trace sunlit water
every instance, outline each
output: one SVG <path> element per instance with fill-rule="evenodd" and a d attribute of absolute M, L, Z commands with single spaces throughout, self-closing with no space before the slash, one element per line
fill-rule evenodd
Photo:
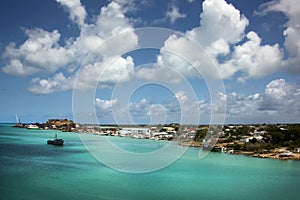
<path fill-rule="evenodd" d="M 254 158 L 216 153 L 211 153 L 203 159 L 198 159 L 198 148 L 191 148 L 179 159 L 171 165 L 161 170 L 149 173 L 135 174 L 120 172 L 105 166 L 91 155 L 82 144 L 77 133 L 64 133 L 57 131 L 32 130 L 13 128 L 3 123 L 0 127 L 0 167 L 0 188 L 1 192 L 0 199 L 206 199 L 300 199 L 300 161 L 286 161 Z M 114 137 L 109 138 L 119 147 L 131 152 L 150 152 L 163 147 L 166 142 Z M 65 140 L 65 145 L 61 147 L 47 145 L 46 141 L 54 137 L 56 133 Z"/>

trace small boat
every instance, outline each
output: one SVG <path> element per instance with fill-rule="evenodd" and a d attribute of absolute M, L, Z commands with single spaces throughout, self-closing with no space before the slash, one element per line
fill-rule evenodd
<path fill-rule="evenodd" d="M 40 128 L 35 124 L 31 124 L 27 126 L 27 129 L 34 130 L 39 130 Z"/>
<path fill-rule="evenodd" d="M 54 145 L 63 146 L 64 140 L 62 139 L 57 139 L 57 138 L 53 140 L 48 140 L 47 143 L 48 144 Z"/>

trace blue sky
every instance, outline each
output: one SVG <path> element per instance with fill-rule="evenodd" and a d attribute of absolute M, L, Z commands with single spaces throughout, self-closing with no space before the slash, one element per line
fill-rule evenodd
<path fill-rule="evenodd" d="M 14 122 L 16 112 L 23 122 L 43 122 L 50 118 L 68 118 L 80 122 L 95 122 L 93 116 L 97 116 L 98 123 L 169 123 L 173 122 L 196 123 L 210 123 L 211 118 L 228 123 L 264 123 L 299 122 L 300 116 L 300 20 L 300 9 L 295 0 L 259 0 L 255 1 L 237 0 L 172 0 L 168 1 L 150 0 L 119 0 L 107 1 L 85 0 L 36 0 L 20 1 L 0 1 L 0 55 L 0 77 L 1 87 L 0 122 Z M 161 29 L 139 29 L 146 27 L 160 27 Z M 149 41 L 149 45 L 142 46 L 144 41 Z"/>

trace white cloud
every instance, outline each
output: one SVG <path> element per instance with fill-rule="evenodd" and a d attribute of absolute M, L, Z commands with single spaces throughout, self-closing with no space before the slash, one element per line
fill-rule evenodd
<path fill-rule="evenodd" d="M 85 76 L 80 75 L 77 77 L 81 83 L 86 85 L 81 89 L 88 88 L 96 83 L 94 82 L 97 81 L 102 73 L 101 84 L 105 86 L 115 83 L 120 80 L 121 76 L 124 79 L 128 79 L 129 73 L 133 68 L 134 64 L 131 57 L 122 58 L 117 55 L 126 52 L 136 47 L 138 43 L 138 39 L 129 21 L 124 14 L 121 6 L 117 2 L 112 2 L 106 6 L 102 7 L 99 15 L 95 24 L 87 25 L 81 30 L 81 34 L 74 43 L 74 49 L 78 50 L 79 57 L 88 53 L 97 48 L 85 61 L 85 66 L 83 66 L 81 71 Z M 114 59 L 114 63 L 110 64 Z M 110 40 L 111 37 L 115 37 L 114 38 Z M 118 46 L 118 48 L 114 47 Z"/>
<path fill-rule="evenodd" d="M 218 40 L 221 39 L 231 44 L 238 42 L 243 38 L 244 32 L 246 27 L 249 23 L 248 19 L 237 10 L 232 4 L 228 4 L 225 0 L 207 0 L 203 2 L 202 7 L 203 11 L 200 15 L 201 20 L 200 21 L 200 26 L 191 30 L 187 32 L 187 35 L 195 40 L 205 47 Z"/>
<path fill-rule="evenodd" d="M 112 106 L 114 106 L 117 102 L 117 100 L 115 99 L 109 100 L 105 100 L 98 98 L 96 98 L 95 103 L 96 107 L 100 109 L 102 111 L 106 111 L 111 110 Z"/>
<path fill-rule="evenodd" d="M 275 79 L 266 85 L 265 92 L 246 95 L 235 92 L 227 93 L 229 94 L 219 93 L 213 97 L 214 101 L 193 99 L 184 91 L 180 90 L 175 93 L 173 98 L 161 104 L 153 103 L 146 99 L 145 98 L 137 102 L 129 102 L 128 105 L 130 116 L 134 119 L 140 122 L 155 122 L 159 123 L 163 121 L 168 123 L 172 122 L 193 123 L 197 124 L 199 121 L 203 123 L 209 123 L 211 119 L 211 115 L 214 114 L 217 121 L 226 111 L 226 123 L 272 123 L 280 121 L 283 122 L 297 122 L 300 116 L 300 88 L 287 82 L 283 79 Z M 111 107 L 110 101 L 101 101 L 101 105 L 103 109 Z M 114 100 L 115 104 L 118 100 Z"/>
<path fill-rule="evenodd" d="M 289 113 L 293 115 L 294 114 L 300 114 L 300 101 L 299 103 L 300 95 L 300 89 L 288 83 L 286 83 L 284 79 L 277 79 L 272 81 L 266 86 L 266 87 L 263 101 L 259 109 L 263 111 L 272 111 L 277 113 L 275 114 L 285 114 Z"/>
<path fill-rule="evenodd" d="M 285 68 L 286 66 L 287 70 L 294 73 L 295 72 L 300 73 L 300 20 L 299 22 L 300 16 L 300 10 L 299 3 L 298 1 L 290 0 L 279 0 L 275 1 L 271 1 L 261 5 L 260 8 L 259 12 L 255 13 L 261 15 L 265 15 L 271 12 L 281 12 L 285 14 L 287 16 L 288 20 L 285 24 L 286 28 L 283 32 L 285 39 L 284 45 L 289 55 L 288 60 L 287 58 Z"/>
<path fill-rule="evenodd" d="M 250 116 L 254 114 L 255 116 L 255 113 L 259 107 L 261 102 L 262 102 L 262 97 L 260 94 L 256 93 L 252 95 L 246 96 L 232 92 L 232 93 L 228 95 L 227 102 L 227 112 L 229 115 L 233 115 L 238 116 L 245 115 Z"/>
<path fill-rule="evenodd" d="M 149 110 L 147 114 L 150 118 L 150 124 L 163 124 L 167 123 L 167 112 L 165 107 L 159 104 L 154 104 L 149 107 Z"/>
<path fill-rule="evenodd" d="M 105 59 L 103 62 L 90 64 L 83 67 L 80 72 L 75 76 L 77 74 L 73 74 L 66 78 L 61 72 L 56 74 L 52 77 L 47 79 L 35 78 L 31 81 L 31 86 L 27 89 L 31 92 L 37 94 L 48 94 L 57 91 L 62 91 L 74 89 L 85 90 L 100 88 L 109 88 L 113 86 L 117 83 L 121 83 L 130 79 L 134 66 L 133 59 L 129 56 L 126 58 L 118 57 Z"/>
<path fill-rule="evenodd" d="M 201 109 L 201 115 L 205 117 L 208 123 L 210 115 L 215 114 L 213 115 L 225 114 L 225 121 L 228 123 L 241 123 L 248 122 L 246 123 L 252 122 L 257 118 L 262 116 L 263 112 L 258 110 L 262 101 L 262 96 L 257 93 L 252 95 L 246 96 L 242 94 L 239 94 L 235 92 L 231 92 L 233 93 L 225 94 L 221 93 L 217 94 L 214 100 L 214 103 L 207 101 L 199 101 L 199 105 Z M 263 120 L 259 122 L 264 122 Z M 246 120 L 247 121 L 241 121 Z"/>
<path fill-rule="evenodd" d="M 162 105 L 158 104 L 152 104 L 151 106 L 150 104 L 149 110 L 147 114 L 147 115 L 157 117 L 164 116 L 166 113 L 165 114 L 166 110 Z"/>
<path fill-rule="evenodd" d="M 215 58 L 219 55 L 228 55 L 226 54 L 230 53 L 230 46 L 225 40 L 221 38 L 222 39 L 219 39 L 211 43 L 211 45 L 210 45 L 206 48 L 206 52 L 214 58 Z"/>
<path fill-rule="evenodd" d="M 196 123 L 197 119 L 200 117 L 196 115 L 200 113 L 194 109 L 198 109 L 197 104 L 194 100 L 194 103 L 185 92 L 180 90 L 174 94 L 173 99 L 167 100 L 161 104 L 153 103 L 146 99 L 145 98 L 138 102 L 129 102 L 129 112 L 133 119 L 144 120 L 153 123 L 169 123 L 173 122 L 192 123 Z"/>
<path fill-rule="evenodd" d="M 79 1 L 63 0 L 57 1 L 62 4 L 70 14 L 71 20 L 80 25 L 80 35 L 76 38 L 67 38 L 65 44 L 61 43 L 61 34 L 56 30 L 49 32 L 39 28 L 24 30 L 28 38 L 24 43 L 19 46 L 13 43 L 7 46 L 4 55 L 6 65 L 3 68 L 3 72 L 14 75 L 28 75 L 32 76 L 38 74 L 46 75 L 60 72 L 49 78 L 34 78 L 28 91 L 40 94 L 47 94 L 52 92 L 64 90 L 67 88 L 72 89 L 72 87 L 61 87 L 61 84 L 70 81 L 68 86 L 72 85 L 79 67 L 84 60 L 83 73 L 88 74 L 88 77 L 79 76 L 83 89 L 95 84 L 102 72 L 106 69 L 101 80 L 101 84 L 107 86 L 117 82 L 120 78 L 127 79 L 134 66 L 132 57 L 122 58 L 117 55 L 128 51 L 136 47 L 138 43 L 138 39 L 131 24 L 124 14 L 123 8 L 117 2 L 112 2 L 102 8 L 95 24 L 85 24 L 86 11 Z M 118 58 L 115 63 L 111 64 L 109 68 L 104 69 L 104 66 L 116 58 Z M 68 78 L 64 77 L 63 73 L 68 74 Z M 115 39 L 109 40 L 112 36 Z"/>
<path fill-rule="evenodd" d="M 170 11 L 169 9 L 166 13 L 166 17 L 170 19 L 170 22 L 173 24 L 174 23 L 179 19 L 185 18 L 186 16 L 187 15 L 179 12 L 179 8 L 174 5 L 173 4 Z"/>
<path fill-rule="evenodd" d="M 255 93 L 247 96 L 233 92 L 227 94 L 219 93 L 215 98 L 215 104 L 203 100 L 198 102 L 201 112 L 202 116 L 209 115 L 213 112 L 217 114 L 220 112 L 224 112 L 224 105 L 226 105 L 226 123 L 266 123 L 270 122 L 272 123 L 280 121 L 281 122 L 297 122 L 300 116 L 300 88 L 296 88 L 298 86 L 287 83 L 284 79 L 275 79 L 266 85 L 264 93 Z"/>
<path fill-rule="evenodd" d="M 200 15 L 201 21 L 200 19 L 199 27 L 196 27 L 186 32 L 184 36 L 179 36 L 171 35 L 166 41 L 163 48 L 161 48 L 175 53 L 171 54 L 167 52 L 161 51 L 161 60 L 165 65 L 172 66 L 181 74 L 187 77 L 196 77 L 200 75 L 195 71 L 194 67 L 200 70 L 201 76 L 218 77 L 218 72 L 211 69 L 215 66 L 213 62 L 217 62 L 217 57 L 220 55 L 226 55 L 230 53 L 230 46 L 242 40 L 244 36 L 245 29 L 249 22 L 233 5 L 229 4 L 223 0 L 207 0 L 202 3 L 203 11 Z M 210 59 L 206 53 L 206 52 L 212 57 Z M 187 63 L 184 59 L 189 61 L 192 63 Z M 181 57 L 175 54 L 180 54 Z"/>
<path fill-rule="evenodd" d="M 139 78 L 149 81 L 152 81 L 164 83 L 174 83 L 172 84 L 180 83 L 181 79 L 182 79 L 181 75 L 176 72 L 172 67 L 164 65 L 161 61 L 160 63 L 161 57 L 160 55 L 157 59 L 158 63 L 156 64 L 151 64 L 140 66 L 139 67 L 135 69 L 135 75 L 138 79 Z"/>
<path fill-rule="evenodd" d="M 279 48 L 278 44 L 272 45 L 274 46 L 268 45 L 261 45 L 261 40 L 255 32 L 248 32 L 247 37 L 248 41 L 240 45 L 235 46 L 234 50 L 230 59 L 224 63 L 220 65 L 220 72 L 224 78 L 230 78 L 236 71 L 241 71 L 246 78 L 250 77 L 253 78 L 260 78 L 273 73 L 277 71 L 281 68 L 282 64 L 283 54 Z"/>
<path fill-rule="evenodd" d="M 82 5 L 80 1 L 81 0 L 55 0 L 67 9 L 70 15 L 70 19 L 74 22 L 81 26 L 84 25 L 84 21 L 86 17 L 86 11 L 84 7 Z"/>
<path fill-rule="evenodd" d="M 283 33 L 286 38 L 285 43 L 284 43 L 287 49 L 290 56 L 294 58 L 297 57 L 299 57 L 300 45 L 300 28 L 298 27 L 288 27 Z"/>
<path fill-rule="evenodd" d="M 138 42 L 138 39 L 134 32 L 132 25 L 126 17 L 122 8 L 119 4 L 115 2 L 111 2 L 110 4 L 101 8 L 100 13 L 96 20 L 95 24 L 86 24 L 80 28 L 80 34 L 74 41 L 70 41 L 69 44 L 70 47 L 76 56 L 78 65 L 84 60 L 85 60 L 87 55 L 91 53 L 97 58 L 97 62 L 101 61 L 104 57 L 108 58 L 130 50 L 136 47 Z M 90 63 L 84 63 L 87 64 L 93 64 L 94 60 L 92 60 L 90 55 L 89 60 Z M 114 48 L 117 44 L 119 48 Z"/>
<path fill-rule="evenodd" d="M 24 31 L 28 37 L 28 38 L 23 44 L 18 47 L 13 43 L 7 46 L 4 54 L 4 58 L 10 61 L 8 63 L 5 67 L 4 65 L 3 71 L 10 74 L 15 75 L 30 75 L 34 73 L 41 72 L 54 72 L 58 69 L 64 67 L 69 63 L 70 59 L 73 59 L 74 57 L 71 51 L 59 46 L 60 35 L 57 30 L 50 32 L 37 28 L 32 30 L 28 29 Z"/>
<path fill-rule="evenodd" d="M 144 97 L 141 101 L 136 103 L 137 102 L 130 102 L 129 107 L 131 111 L 135 111 L 133 112 L 135 113 L 139 112 L 138 113 L 142 112 L 142 114 L 148 113 L 147 112 L 150 106 L 150 102 L 146 99 Z M 139 116 L 140 114 L 133 114 Z"/>
<path fill-rule="evenodd" d="M 3 67 L 3 71 L 8 74 L 17 75 L 21 75 L 21 76 L 29 74 L 34 73 L 38 70 L 37 69 L 31 66 L 24 66 L 22 62 L 18 59 L 11 59 L 7 65 Z"/>
<path fill-rule="evenodd" d="M 117 83 L 120 83 L 126 81 L 130 78 L 134 68 L 134 63 L 132 57 L 128 56 L 127 58 L 120 57 L 103 59 L 103 62 L 96 62 L 92 64 L 87 65 L 81 68 L 80 72 L 77 75 L 76 80 L 75 89 L 85 90 L 89 89 L 93 89 L 97 88 L 109 88 L 113 86 Z"/>
<path fill-rule="evenodd" d="M 96 98 L 95 103 L 95 107 L 97 108 L 96 113 L 97 113 L 97 117 L 100 118 L 101 122 L 104 123 L 102 122 L 106 121 L 110 123 L 114 123 L 114 119 L 112 109 L 113 105 L 114 106 L 118 103 L 117 99 L 106 100 L 104 99 Z"/>
<path fill-rule="evenodd" d="M 100 13 L 96 20 L 95 24 L 85 24 L 81 29 L 80 36 L 74 41 L 70 42 L 70 47 L 75 53 L 77 59 L 80 64 L 84 60 L 86 55 L 91 53 L 98 59 L 95 61 L 99 62 L 103 57 L 110 57 L 115 56 L 121 53 L 126 52 L 136 47 L 138 42 L 138 39 L 131 24 L 124 14 L 122 8 L 119 4 L 115 2 L 111 2 L 110 4 L 101 8 Z M 90 55 L 89 59 L 90 59 L 88 64 L 93 64 L 94 60 L 92 60 Z M 119 48 L 115 48 L 116 45 Z"/>
<path fill-rule="evenodd" d="M 217 71 L 212 69 L 216 67 L 215 66 L 211 59 L 208 55 L 202 48 L 202 47 L 189 38 L 172 35 L 165 41 L 164 45 L 160 51 L 160 55 L 157 58 L 157 65 L 164 67 L 172 67 L 176 73 L 177 77 L 167 79 L 170 80 L 174 80 L 178 79 L 178 74 L 188 79 L 197 77 L 202 76 L 213 77 L 217 77 Z"/>
<path fill-rule="evenodd" d="M 185 92 L 181 90 L 179 91 L 176 93 L 175 92 L 175 96 L 178 101 L 181 105 L 185 105 L 188 101 L 188 98 Z"/>
<path fill-rule="evenodd" d="M 283 51 L 278 44 L 270 45 L 266 44 L 262 45 L 260 37 L 253 31 L 246 33 L 246 28 L 249 23 L 248 19 L 237 9 L 232 5 L 223 0 L 207 0 L 202 3 L 203 11 L 200 15 L 201 20 L 199 26 L 187 31 L 184 36 L 178 36 L 172 35 L 166 40 L 163 49 L 168 51 L 161 51 L 158 57 L 157 63 L 163 63 L 164 65 L 171 66 L 179 73 L 188 78 L 192 78 L 201 76 L 207 78 L 222 78 L 229 79 L 240 71 L 241 76 L 236 79 L 240 82 L 244 82 L 250 78 L 261 78 L 283 69 L 285 63 L 283 59 L 284 55 Z M 289 46 L 294 45 L 294 53 L 298 47 L 295 41 L 299 34 L 293 34 L 291 29 L 289 35 L 294 37 Z M 195 42 L 202 46 L 203 50 L 199 46 L 195 45 Z M 184 59 L 192 62 L 188 64 Z M 214 62 L 219 65 L 214 66 Z"/>
<path fill-rule="evenodd" d="M 300 23 L 296 24 L 294 25 L 296 26 L 290 26 L 284 31 L 285 41 L 285 46 L 289 54 L 289 57 L 286 65 L 289 71 L 293 73 L 295 72 L 300 73 Z"/>
<path fill-rule="evenodd" d="M 173 98 L 171 101 L 167 102 L 165 106 L 167 109 L 167 113 L 170 118 L 181 123 L 186 124 L 188 123 L 197 124 L 200 122 L 200 117 L 201 108 L 196 97 L 192 94 L 189 92 L 181 90 L 180 90 L 175 93 Z"/>
<path fill-rule="evenodd" d="M 259 12 L 254 12 L 257 14 L 261 15 L 265 15 L 273 11 L 277 12 L 281 12 L 285 13 L 288 17 L 289 19 L 287 23 L 288 26 L 293 25 L 299 23 L 300 13 L 300 9 L 298 5 L 298 2 L 294 0 L 278 0 L 274 1 L 270 1 L 261 5 L 259 9 Z"/>
<path fill-rule="evenodd" d="M 124 13 L 123 13 L 121 5 L 115 2 L 111 2 L 108 6 L 104 7 L 101 8 L 101 13 L 98 17 L 96 24 L 99 34 L 102 38 L 108 38 L 112 36 L 114 36 L 122 32 L 128 31 L 128 29 L 132 29 L 132 28 L 129 24 L 129 20 L 125 17 Z"/>
<path fill-rule="evenodd" d="M 140 1 L 132 0 L 110 0 L 111 2 L 115 2 L 119 4 L 120 6 L 121 4 L 122 10 L 125 13 L 134 12 L 140 9 L 142 8 L 140 7 L 148 6 L 146 5 L 151 4 L 151 1 L 147 0 L 138 0 Z"/>
<path fill-rule="evenodd" d="M 283 79 L 276 79 L 267 84 L 264 93 L 260 94 L 257 93 L 246 97 L 244 95 L 236 94 L 230 94 L 227 105 L 228 110 L 227 114 L 229 118 L 236 116 L 234 120 L 237 121 L 240 116 L 243 116 L 243 120 L 247 121 L 249 118 L 253 122 L 278 122 L 279 119 L 282 122 L 295 122 L 299 119 L 300 115 L 300 105 L 299 101 L 300 97 L 300 89 L 293 85 L 288 83 Z"/>
<path fill-rule="evenodd" d="M 47 94 L 51 93 L 55 91 L 64 91 L 69 90 L 73 88 L 74 78 L 72 77 L 66 77 L 61 73 L 56 73 L 53 78 L 44 79 L 36 78 L 31 81 L 31 86 L 27 89 L 31 92 L 37 94 Z"/>

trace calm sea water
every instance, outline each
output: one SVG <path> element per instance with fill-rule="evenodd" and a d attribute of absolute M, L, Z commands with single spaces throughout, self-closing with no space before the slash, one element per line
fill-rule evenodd
<path fill-rule="evenodd" d="M 183 156 L 170 166 L 155 172 L 139 174 L 135 174 L 120 172 L 103 165 L 90 154 L 82 144 L 77 133 L 64 133 L 56 131 L 31 130 L 12 128 L 7 124 L 0 124 L 0 199 L 133 199 L 236 199 L 300 199 L 300 162 L 253 158 L 216 153 L 211 153 L 203 159 L 198 159 L 198 149 L 190 148 Z M 115 144 L 129 151 L 146 152 L 161 148 L 164 144 L 163 142 L 125 138 L 113 138 Z M 65 139 L 65 145 L 61 147 L 47 145 L 45 141 L 54 137 L 55 133 Z"/>

